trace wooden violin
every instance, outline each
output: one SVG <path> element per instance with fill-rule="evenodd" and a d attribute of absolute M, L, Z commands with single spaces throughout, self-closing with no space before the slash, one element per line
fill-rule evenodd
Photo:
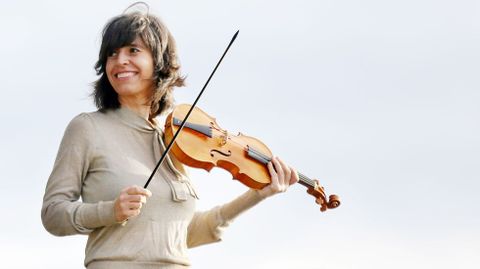
<path fill-rule="evenodd" d="M 250 188 L 261 189 L 270 183 L 271 179 L 267 167 L 273 155 L 269 148 L 262 142 L 255 138 L 241 134 L 233 135 L 219 127 L 215 119 L 195 106 L 187 121 L 183 124 L 183 128 L 172 145 L 171 152 L 179 161 L 191 167 L 200 168 L 210 171 L 214 167 L 220 167 L 230 172 L 233 177 Z M 320 210 L 324 211 L 338 207 L 340 203 L 339 197 L 331 194 L 327 200 L 323 186 L 318 185 L 318 181 L 313 180 L 298 172 L 299 178 L 299 183 L 307 188 L 307 192 L 315 197 L 317 203 L 321 206 Z M 174 137 L 191 107 L 191 105 L 184 104 L 176 106 L 172 112 L 167 116 L 165 126 L 165 144 L 169 144 Z"/>
<path fill-rule="evenodd" d="M 165 127 L 165 140 L 166 148 L 146 182 L 143 188 L 147 188 L 164 159 L 171 150 L 174 156 L 181 162 L 192 167 L 202 168 L 209 171 L 215 166 L 220 167 L 230 172 L 233 178 L 254 189 L 260 189 L 272 182 L 266 165 L 271 161 L 273 155 L 266 145 L 257 139 L 242 134 L 230 135 L 227 131 L 220 128 L 215 119 L 199 109 L 195 107 L 202 94 L 226 54 L 238 35 L 238 30 L 232 38 L 226 49 L 218 62 L 192 105 L 179 105 L 167 116 Z M 324 189 L 317 180 L 313 180 L 298 172 L 299 178 L 299 183 L 307 188 L 307 192 L 315 197 L 317 203 L 321 205 L 321 211 L 338 207 L 340 203 L 339 197 L 335 195 L 330 195 L 327 200 Z"/>

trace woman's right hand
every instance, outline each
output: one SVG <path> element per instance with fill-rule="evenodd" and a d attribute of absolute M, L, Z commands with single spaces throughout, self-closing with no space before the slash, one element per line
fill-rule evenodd
<path fill-rule="evenodd" d="M 114 204 L 114 210 L 115 218 L 118 223 L 123 222 L 132 217 L 139 215 L 142 207 L 146 202 L 147 197 L 149 197 L 153 194 L 148 190 L 135 185 L 124 188 L 122 191 L 121 191 Z"/>

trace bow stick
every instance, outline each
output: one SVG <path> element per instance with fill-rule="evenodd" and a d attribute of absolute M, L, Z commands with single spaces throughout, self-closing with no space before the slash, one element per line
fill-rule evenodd
<path fill-rule="evenodd" d="M 209 82 L 213 76 L 224 57 L 235 40 L 239 32 L 239 30 L 237 30 L 220 59 L 200 92 L 190 109 L 183 120 L 179 128 L 168 145 L 165 150 L 151 174 L 149 178 L 143 188 L 147 188 L 150 182 L 161 164 L 165 158 L 177 137 L 179 133 L 180 133 L 184 126 L 193 109 L 200 98 Z"/>

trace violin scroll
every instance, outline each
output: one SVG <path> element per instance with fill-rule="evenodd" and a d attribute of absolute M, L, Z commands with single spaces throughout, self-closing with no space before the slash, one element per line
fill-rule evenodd
<path fill-rule="evenodd" d="M 324 212 L 328 209 L 332 209 L 336 208 L 341 205 L 339 196 L 338 196 L 334 194 L 330 195 L 327 200 L 327 198 L 324 189 L 324 187 L 319 184 L 317 180 L 315 180 L 315 185 L 307 189 L 307 193 L 308 193 L 317 198 L 315 202 L 321 206 L 320 211 Z"/>
<path fill-rule="evenodd" d="M 329 198 L 328 207 L 329 209 L 333 209 L 337 207 L 341 204 L 338 196 L 334 194 L 332 195 L 330 195 Z"/>

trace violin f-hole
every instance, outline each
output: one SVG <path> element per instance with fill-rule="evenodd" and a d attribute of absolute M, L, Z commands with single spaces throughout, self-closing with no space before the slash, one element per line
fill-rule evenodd
<path fill-rule="evenodd" d="M 213 149 L 209 151 L 211 152 L 210 153 L 211 157 L 214 157 L 214 152 L 218 153 L 226 157 L 230 157 L 232 155 L 231 150 L 228 150 L 228 153 L 223 152 L 219 150 Z"/>

